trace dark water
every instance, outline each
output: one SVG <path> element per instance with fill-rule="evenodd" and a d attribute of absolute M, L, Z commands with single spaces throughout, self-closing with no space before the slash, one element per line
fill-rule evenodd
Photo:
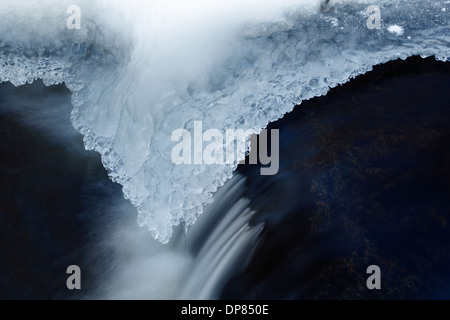
<path fill-rule="evenodd" d="M 256 168 L 250 166 L 239 168 L 241 172 L 249 177 L 247 194 L 257 212 L 253 223 L 264 222 L 266 226 L 258 252 L 246 270 L 232 279 L 223 293 L 223 298 L 278 299 L 413 299 L 450 298 L 450 63 L 442 63 L 429 59 L 412 58 L 406 61 L 391 62 L 341 87 L 334 89 L 327 95 L 307 102 L 269 127 L 280 129 L 280 173 L 272 177 L 260 177 Z M 382 290 L 368 290 L 366 286 L 366 268 L 373 264 L 380 266 L 382 277 Z"/>
<path fill-rule="evenodd" d="M 450 170 L 448 166 L 450 158 L 450 64 L 428 59 L 413 58 L 386 64 L 344 86 L 332 90 L 327 96 L 314 99 L 303 104 L 269 127 L 280 129 L 280 172 L 275 176 L 260 176 L 257 166 L 241 166 L 237 171 L 247 178 L 244 195 L 256 212 L 252 219 L 253 224 L 265 223 L 257 250 L 250 263 L 229 271 L 228 281 L 219 297 L 236 299 L 431 298 L 450 298 Z M 63 86 L 46 88 L 40 83 L 17 88 L 5 83 L 0 86 L 0 299 L 74 299 L 100 296 L 106 281 L 114 269 L 117 248 L 104 245 L 104 235 L 112 232 L 111 224 L 136 225 L 136 212 L 122 197 L 120 187 L 108 179 L 97 154 L 84 150 L 81 138 L 70 125 L 70 95 Z M 83 291 L 69 291 L 66 287 L 66 267 L 72 264 L 78 264 L 83 271 Z M 372 264 L 380 265 L 382 273 L 382 290 L 369 291 L 366 287 L 366 268 Z M 203 245 L 198 239 L 188 247 L 194 257 Z M 126 252 L 120 255 L 124 261 L 132 256 Z M 119 234 L 115 242 L 122 242 Z"/>
<path fill-rule="evenodd" d="M 87 285 L 86 290 L 94 290 L 97 275 L 101 275 L 102 259 L 107 259 L 108 251 L 95 252 L 96 242 L 102 232 L 107 231 L 100 222 L 111 216 L 111 212 L 105 209 L 113 197 L 121 198 L 121 189 L 109 180 L 101 164 L 99 154 L 84 151 L 82 139 L 70 125 L 70 93 L 62 86 L 45 88 L 43 84 L 39 83 L 16 88 L 9 84 L 1 84 L 0 89 L 0 242 L 0 299 L 61 299 L 81 297 L 86 292 L 70 291 L 66 289 L 66 268 L 73 264 L 79 265 L 83 271 L 83 283 Z"/>

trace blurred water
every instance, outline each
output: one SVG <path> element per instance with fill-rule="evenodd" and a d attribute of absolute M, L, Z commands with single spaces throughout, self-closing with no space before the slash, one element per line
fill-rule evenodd
<path fill-rule="evenodd" d="M 122 195 L 120 187 L 109 180 L 97 154 L 85 151 L 82 140 L 70 124 L 70 94 L 63 86 L 45 87 L 40 82 L 18 88 L 5 83 L 0 88 L 0 299 L 66 299 L 277 298 L 448 298 L 450 261 L 449 198 L 448 144 L 450 132 L 449 64 L 416 58 L 388 64 L 320 98 L 304 103 L 270 128 L 280 128 L 280 173 L 275 176 L 259 176 L 259 166 L 241 166 L 235 176 L 219 192 L 200 220 L 185 233 L 180 226 L 168 246 L 154 241 L 146 230 L 137 227 L 135 209 Z M 365 268 L 371 264 L 379 264 L 383 273 L 383 290 L 374 293 L 365 288 Z M 82 272 L 82 291 L 69 291 L 66 287 L 66 267 L 72 264 L 80 265 Z"/>
<path fill-rule="evenodd" d="M 234 276 L 223 291 L 221 298 L 280 299 L 412 299 L 450 298 L 450 268 L 450 129 L 450 64 L 416 57 L 403 62 L 398 60 L 375 68 L 374 71 L 330 92 L 327 96 L 305 102 L 283 118 L 268 127 L 280 129 L 280 173 L 272 177 L 261 177 L 253 166 L 243 167 L 237 171 L 246 175 L 248 190 L 243 194 L 251 200 L 250 206 L 256 213 L 250 224 L 264 223 L 265 227 L 259 247 L 246 270 Z M 382 290 L 368 290 L 366 268 L 372 264 L 379 265 L 382 273 Z"/>
<path fill-rule="evenodd" d="M 248 251 L 256 241 L 260 229 L 246 230 L 250 214 L 247 205 L 248 201 L 242 198 L 244 178 L 237 176 L 218 193 L 219 200 L 208 209 L 208 214 L 189 230 L 187 238 L 180 227 L 170 244 L 164 245 L 152 239 L 149 232 L 137 225 L 135 208 L 124 199 L 120 187 L 108 178 L 97 153 L 85 151 L 81 137 L 70 124 L 70 93 L 62 86 L 45 87 L 40 81 L 30 85 L 16 88 L 9 84 L 0 84 L 0 127 L 1 133 L 0 182 L 2 190 L 0 201 L 0 299 L 193 299 L 218 297 L 222 286 L 234 269 L 243 264 L 235 260 L 244 254 L 248 258 Z M 82 291 L 71 291 L 66 288 L 66 268 L 73 264 L 80 266 L 82 273 Z M 221 247 L 222 254 L 215 249 Z"/>

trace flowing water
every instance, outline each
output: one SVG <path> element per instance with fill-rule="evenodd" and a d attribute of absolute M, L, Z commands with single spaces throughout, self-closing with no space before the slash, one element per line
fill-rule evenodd
<path fill-rule="evenodd" d="M 448 295 L 444 271 L 448 266 L 448 212 L 445 154 L 428 159 L 419 152 L 445 150 L 449 99 L 445 92 L 448 81 L 449 31 L 449 1 L 324 1 L 304 0 L 262 1 L 49 1 L 2 1 L 0 5 L 0 53 L 2 156 L 2 210 L 1 297 L 28 298 L 137 298 L 160 299 L 251 298 L 366 297 L 363 266 L 384 262 L 389 279 L 399 279 L 398 268 L 408 285 L 394 282 L 393 288 L 411 288 L 405 297 L 440 297 Z M 280 130 L 280 171 L 274 176 L 259 176 L 259 166 L 239 166 L 239 155 L 231 162 L 216 164 L 175 164 L 171 155 L 175 143 L 171 137 L 175 130 L 193 131 L 200 120 L 204 130 L 241 129 L 254 134 L 267 127 Z M 433 69 L 407 73 L 401 67 L 397 81 L 384 69 L 368 81 L 371 95 L 356 85 L 340 95 L 328 91 L 372 70 L 374 66 L 413 56 L 432 57 L 440 62 L 422 62 Z M 390 228 L 399 228 L 388 212 L 417 227 L 409 232 L 424 236 L 411 239 L 405 234 L 396 244 L 414 243 L 408 259 L 399 257 L 400 249 L 388 251 L 378 233 L 390 238 L 381 221 L 372 228 L 369 222 L 377 213 Z M 79 265 L 83 273 L 83 290 L 72 292 L 65 287 L 67 265 Z M 68 7 L 75 4 L 80 11 L 80 28 L 68 28 Z M 344 280 L 334 290 L 323 290 L 334 276 Z M 414 210 L 430 216 L 437 226 L 424 224 Z M 375 5 L 381 17 L 379 29 L 370 24 L 377 11 L 368 6 Z M 425 260 L 434 271 L 432 279 L 424 278 Z M 394 205 L 392 186 L 398 191 L 396 199 L 403 205 Z M 398 181 L 408 182 L 413 191 L 398 186 Z M 398 290 L 385 291 L 384 297 L 395 297 Z M 424 290 L 416 278 L 429 284 Z M 421 65 L 415 60 L 406 69 Z M 407 154 L 418 162 L 407 163 Z M 401 163 L 408 174 L 400 174 Z M 372 214 L 369 207 L 379 208 Z"/>

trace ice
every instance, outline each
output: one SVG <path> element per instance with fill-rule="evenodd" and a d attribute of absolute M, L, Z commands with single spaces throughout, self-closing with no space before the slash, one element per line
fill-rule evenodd
<path fill-rule="evenodd" d="M 404 30 L 401 26 L 397 25 L 392 25 L 390 26 L 389 26 L 387 30 L 391 33 L 397 36 L 399 36 L 403 35 L 404 31 Z"/>
<path fill-rule="evenodd" d="M 245 1 L 230 0 L 80 1 L 22 1 L 2 0 L 0 7 L 0 80 L 19 85 L 41 78 L 48 85 L 64 82 L 72 92 L 73 111 L 71 119 L 74 126 L 83 135 L 86 148 L 98 151 L 111 178 L 123 186 L 124 195 L 138 210 L 138 225 L 148 228 L 153 237 L 164 243 L 169 242 L 173 227 L 181 223 L 191 225 L 213 199 L 213 195 L 233 174 L 238 162 L 221 165 L 175 165 L 171 160 L 171 152 L 176 143 L 171 141 L 171 133 L 177 129 L 192 130 L 195 121 L 202 121 L 203 129 L 240 129 L 258 132 L 306 99 L 326 94 L 328 90 L 370 70 L 374 65 L 414 55 L 433 56 L 442 61 L 447 61 L 450 53 L 449 19 L 446 11 L 449 1 L 367 1 L 333 0 L 324 8 L 319 0 Z M 69 30 L 66 25 L 68 5 L 78 5 L 81 10 L 81 30 Z M 380 5 L 382 29 L 367 29 L 366 22 L 368 5 Z M 400 37 L 400 27 L 407 32 L 408 37 Z"/>

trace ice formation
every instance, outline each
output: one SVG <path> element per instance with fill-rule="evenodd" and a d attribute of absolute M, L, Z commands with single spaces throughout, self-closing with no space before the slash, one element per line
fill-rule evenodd
<path fill-rule="evenodd" d="M 176 165 L 171 162 L 172 131 L 181 128 L 192 130 L 194 121 L 202 121 L 204 129 L 215 128 L 221 130 L 238 128 L 256 133 L 306 99 L 326 94 L 328 90 L 370 70 L 375 65 L 399 58 L 404 59 L 412 55 L 431 56 L 446 62 L 450 54 L 449 1 L 424 1 L 414 0 L 370 1 L 332 0 L 326 5 L 320 0 L 246 0 L 181 0 L 125 1 L 117 0 L 29 1 L 1 0 L 0 5 L 0 80 L 20 85 L 42 78 L 47 85 L 64 82 L 73 94 L 72 124 L 83 135 L 86 148 L 98 151 L 111 178 L 122 185 L 124 195 L 137 208 L 139 225 L 146 226 L 155 238 L 164 243 L 170 240 L 173 227 L 181 223 L 192 225 L 213 195 L 232 175 L 238 163 L 219 165 Z M 370 29 L 366 26 L 368 5 L 380 6 L 381 29 Z M 69 29 L 67 8 L 73 4 L 80 8 L 80 29 Z M 402 32 L 395 28 L 389 26 L 401 26 Z"/>

